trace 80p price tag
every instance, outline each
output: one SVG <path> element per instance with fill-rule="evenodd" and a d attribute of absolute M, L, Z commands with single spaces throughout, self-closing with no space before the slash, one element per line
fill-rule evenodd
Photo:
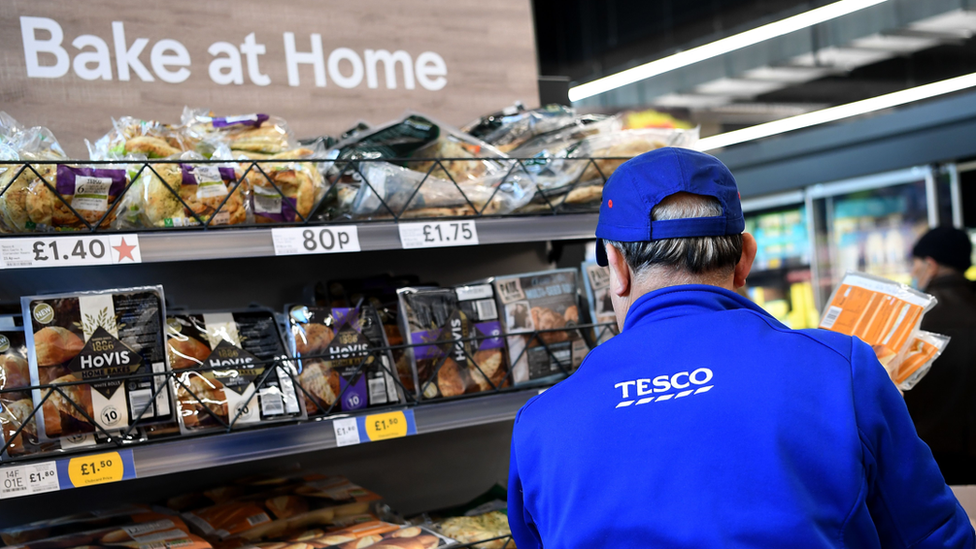
<path fill-rule="evenodd" d="M 273 228 L 272 233 L 275 255 L 293 255 L 356 252 L 361 251 L 358 235 L 358 229 L 354 224 L 349 226 L 315 227 Z"/>
<path fill-rule="evenodd" d="M 475 245 L 479 244 L 478 236 L 475 221 L 446 221 L 423 223 L 402 223 L 398 224 L 401 243 L 404 249 Z"/>

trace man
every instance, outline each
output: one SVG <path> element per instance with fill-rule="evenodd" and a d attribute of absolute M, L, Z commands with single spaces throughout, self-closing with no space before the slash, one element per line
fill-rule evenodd
<path fill-rule="evenodd" d="M 918 439 L 902 399 L 868 345 L 850 337 L 827 331 L 791 331 L 732 290 L 744 284 L 758 248 L 745 227 L 734 179 L 716 158 L 692 151 L 666 147 L 623 163 L 605 186 L 597 230 L 599 263 L 610 266 L 612 300 L 622 333 L 592 351 L 574 375 L 529 401 L 518 413 L 512 440 L 508 516 L 518 548 L 779 548 L 974 547 L 974 533 L 966 515 L 942 479 L 927 447 Z"/>
<path fill-rule="evenodd" d="M 930 447 L 945 479 L 948 484 L 976 484 L 976 295 L 963 274 L 971 265 L 972 244 L 965 232 L 949 227 L 940 227 L 927 232 L 914 246 L 912 275 L 918 287 L 937 298 L 938 304 L 923 317 L 922 329 L 950 336 L 951 340 L 943 353 L 934 363 L 928 374 L 911 390 L 905 393 L 905 400 L 919 435 Z"/>

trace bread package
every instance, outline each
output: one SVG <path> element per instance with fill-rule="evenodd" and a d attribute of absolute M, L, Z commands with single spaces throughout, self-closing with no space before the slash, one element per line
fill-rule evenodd
<path fill-rule="evenodd" d="M 241 427 L 305 417 L 304 409 L 289 372 L 294 373 L 286 355 L 273 313 L 266 309 L 250 309 L 233 312 L 171 314 L 166 321 L 167 345 L 171 367 L 174 371 L 174 387 L 182 432 L 187 433 L 214 428 Z"/>
<path fill-rule="evenodd" d="M 136 377 L 140 374 L 164 374 L 168 370 L 163 329 L 165 314 L 163 291 L 159 285 L 98 291 L 21 297 L 32 385 L 50 384 L 59 385 L 58 389 L 33 389 L 32 394 L 34 405 L 40 407 L 36 416 L 40 440 L 45 440 L 93 435 L 96 431 L 113 434 L 128 430 L 135 424 L 169 421 L 173 419 L 172 399 L 165 375 Z"/>
<path fill-rule="evenodd" d="M 503 320 L 503 328 L 507 336 L 508 349 L 514 363 L 512 368 L 514 383 L 553 381 L 563 374 L 571 372 L 580 364 L 589 350 L 579 331 L 573 328 L 579 321 L 577 277 L 575 268 L 546 271 L 494 278 L 493 282 Z"/>
<path fill-rule="evenodd" d="M 185 163 L 155 164 L 152 168 L 143 170 L 137 192 L 142 192 L 141 203 L 137 207 L 142 213 L 142 224 L 151 227 L 172 227 L 195 226 L 207 223 L 211 225 L 233 225 L 248 222 L 248 212 L 246 186 L 238 184 L 238 175 L 233 164 L 202 164 L 191 162 L 202 158 L 194 153 L 186 153 L 180 157 Z"/>
<path fill-rule="evenodd" d="M 34 541 L 63 536 L 69 534 L 94 530 L 112 526 L 129 524 L 133 522 L 135 516 L 152 512 L 148 506 L 138 505 L 123 505 L 116 507 L 86 511 L 76 514 L 38 521 L 0 529 L 0 541 L 7 546 L 19 545 Z"/>
<path fill-rule="evenodd" d="M 290 161 L 314 156 L 314 151 L 305 148 L 287 151 L 274 156 L 257 158 L 252 154 L 238 154 L 239 170 L 244 174 L 243 184 L 249 196 L 250 209 L 253 213 L 255 221 L 259 223 L 290 223 L 304 221 L 312 215 L 313 210 L 324 194 L 324 180 L 316 165 L 312 162 Z"/>
<path fill-rule="evenodd" d="M 62 165 L 38 165 L 45 178 L 30 178 L 26 200 L 26 212 L 29 220 L 27 229 L 40 230 L 88 229 L 91 225 L 107 229 L 114 221 L 117 214 L 115 203 L 127 188 L 128 176 L 126 169 L 85 167 Z"/>
<path fill-rule="evenodd" d="M 483 542 L 485 540 L 494 540 L 476 544 L 476 547 L 487 549 L 515 549 L 515 545 L 511 537 L 511 533 L 506 513 L 497 510 L 472 516 L 465 516 L 449 517 L 436 522 L 436 529 L 444 535 L 463 543 Z"/>
<path fill-rule="evenodd" d="M 580 265 L 589 308 L 591 322 L 597 325 L 593 329 L 595 340 L 598 344 L 606 341 L 618 333 L 617 321 L 611 297 L 609 268 L 600 266 L 594 262 L 584 262 Z"/>
<path fill-rule="evenodd" d="M 190 533 L 188 527 L 179 517 L 153 512 L 131 515 L 129 522 L 122 524 L 103 527 L 85 531 L 65 534 L 55 537 L 32 541 L 14 546 L 18 549 L 69 549 L 81 547 L 125 547 L 129 549 L 210 549 L 211 545 L 200 537 Z"/>
<path fill-rule="evenodd" d="M 491 284 L 484 283 L 452 288 L 403 288 L 398 292 L 401 301 L 400 312 L 403 334 L 409 334 L 409 343 L 416 346 L 409 348 L 418 398 L 450 397 L 502 388 L 508 384 L 508 364 L 501 333 L 501 328 Z"/>
<path fill-rule="evenodd" d="M 392 356 L 388 350 L 378 350 L 388 346 L 383 327 L 375 309 L 369 305 L 351 308 L 333 308 L 296 305 L 288 308 L 289 342 L 299 370 L 298 381 L 305 394 L 308 415 L 319 415 L 334 412 L 359 410 L 367 407 L 394 404 L 401 400 L 400 392 L 394 379 L 396 372 Z"/>
<path fill-rule="evenodd" d="M 199 141 L 214 141 L 226 144 L 231 150 L 270 154 L 277 154 L 293 148 L 296 142 L 293 134 L 284 120 L 261 113 L 219 117 L 214 116 L 208 109 L 193 109 L 185 107 L 181 118 L 184 130 L 188 136 Z"/>
<path fill-rule="evenodd" d="M 503 152 L 510 152 L 537 136 L 565 127 L 575 119 L 575 109 L 560 105 L 552 104 L 536 109 L 526 109 L 520 102 L 498 112 L 483 117 L 463 127 L 463 131 L 496 147 Z"/>
<path fill-rule="evenodd" d="M 151 120 L 144 120 L 128 116 L 112 120 L 113 129 L 93 144 L 87 141 L 90 157 L 94 160 L 118 159 L 133 158 L 156 159 L 169 157 L 187 151 L 193 150 L 194 144 L 178 127 Z"/>
<path fill-rule="evenodd" d="M 0 330 L 0 389 L 0 427 L 0 446 L 6 445 L 5 456 L 13 457 L 58 449 L 58 442 L 41 442 L 38 435 L 36 418 L 30 416 L 34 409 L 30 388 L 31 382 L 25 334 L 23 328 L 11 328 Z"/>

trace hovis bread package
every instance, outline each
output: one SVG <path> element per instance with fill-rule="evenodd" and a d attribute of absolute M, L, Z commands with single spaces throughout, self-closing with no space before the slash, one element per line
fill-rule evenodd
<path fill-rule="evenodd" d="M 452 288 L 404 288 L 399 291 L 402 329 L 411 344 L 434 343 L 410 348 L 415 382 L 419 396 L 425 398 L 450 397 L 500 388 L 508 384 L 508 366 L 492 286 L 488 282 Z"/>
<path fill-rule="evenodd" d="M 848 272 L 830 298 L 819 327 L 841 333 L 854 336 L 871 345 L 892 379 L 903 390 L 911 389 L 927 372 L 932 363 L 941 353 L 950 340 L 947 336 L 921 331 L 919 327 L 924 314 L 936 305 L 935 297 L 913 289 L 906 285 L 882 278 L 862 273 Z"/>
<path fill-rule="evenodd" d="M 30 415 L 34 407 L 29 388 L 31 384 L 26 341 L 23 327 L 11 327 L 0 330 L 0 387 L 0 425 L 0 447 L 7 445 L 3 457 L 12 457 L 56 449 L 59 445 L 55 442 L 39 442 L 36 418 L 25 421 Z"/>
<path fill-rule="evenodd" d="M 33 389 L 34 406 L 41 406 L 36 417 L 40 440 L 63 439 L 71 440 L 95 434 L 96 426 L 111 434 L 126 430 L 135 423 L 149 423 L 173 420 L 172 399 L 165 376 L 138 375 L 167 372 L 167 366 L 163 328 L 165 317 L 163 290 L 161 286 L 151 286 L 42 296 L 21 297 L 32 385 L 63 384 L 58 389 Z"/>
<path fill-rule="evenodd" d="M 372 351 L 387 346 L 384 330 L 376 311 L 372 306 L 363 305 L 358 308 L 320 307 L 297 305 L 288 308 L 289 343 L 299 371 L 298 380 L 305 394 L 305 402 L 308 415 L 357 410 L 368 407 L 394 404 L 402 400 L 395 379 L 396 371 L 390 351 Z"/>
<path fill-rule="evenodd" d="M 234 312 L 172 314 L 167 318 L 166 329 L 170 363 L 175 373 L 174 387 L 182 432 L 187 433 L 218 427 L 240 427 L 305 417 L 304 408 L 286 368 L 290 368 L 272 311 L 265 309 L 250 309 Z"/>
<path fill-rule="evenodd" d="M 515 384 L 547 380 L 564 372 L 570 372 L 580 364 L 589 350 L 579 331 L 571 328 L 579 323 L 577 278 L 575 269 L 558 269 L 547 271 L 495 278 L 493 282 L 503 318 L 503 326 L 507 337 L 509 353 L 513 361 L 513 376 Z"/>
<path fill-rule="evenodd" d="M 610 294 L 610 285 L 609 268 L 600 266 L 594 262 L 583 262 L 581 268 L 590 314 L 591 322 L 598 325 L 593 330 L 596 336 L 595 340 L 599 344 L 603 343 L 618 333 L 615 314 Z"/>

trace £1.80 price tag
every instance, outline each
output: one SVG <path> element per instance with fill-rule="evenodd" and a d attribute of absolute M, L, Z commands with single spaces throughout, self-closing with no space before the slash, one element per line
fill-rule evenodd
<path fill-rule="evenodd" d="M 357 252 L 361 251 L 358 235 L 358 229 L 354 224 L 328 227 L 306 227 L 272 228 L 272 237 L 276 256 L 292 255 Z"/>
<path fill-rule="evenodd" d="M 336 446 L 341 447 L 360 443 L 360 437 L 356 418 L 345 418 L 341 419 L 337 419 L 333 421 L 333 427 L 336 439 Z"/>
<path fill-rule="evenodd" d="M 401 244 L 404 249 L 425 248 L 456 246 L 478 245 L 479 241 L 475 221 L 447 221 L 423 223 L 402 223 L 398 225 Z"/>
<path fill-rule="evenodd" d="M 141 255 L 138 236 L 133 233 L 123 235 L 91 236 L 41 236 L 26 238 L 0 239 L 0 265 L 5 269 L 123 264 L 130 263 L 141 263 Z"/>
<path fill-rule="evenodd" d="M 54 461 L 42 463 L 7 467 L 0 469 L 0 499 L 12 498 L 60 490 L 58 472 Z"/>

